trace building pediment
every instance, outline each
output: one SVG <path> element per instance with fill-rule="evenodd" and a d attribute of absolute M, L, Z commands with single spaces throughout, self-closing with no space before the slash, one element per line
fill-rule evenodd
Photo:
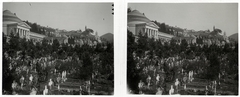
<path fill-rule="evenodd" d="M 145 24 L 152 27 L 153 27 L 158 29 L 159 27 L 153 22 L 149 22 Z"/>
<path fill-rule="evenodd" d="M 24 22 L 20 22 L 22 23 L 16 23 L 8 24 L 8 26 L 19 26 L 29 29 L 31 28 L 29 25 Z"/>
<path fill-rule="evenodd" d="M 22 23 L 18 23 L 18 25 L 29 29 L 31 28 L 29 25 L 24 22 L 20 22 Z"/>
<path fill-rule="evenodd" d="M 159 27 L 153 22 L 150 22 L 146 23 L 141 23 L 136 25 L 136 26 L 140 25 L 144 25 L 152 27 L 158 29 Z"/>

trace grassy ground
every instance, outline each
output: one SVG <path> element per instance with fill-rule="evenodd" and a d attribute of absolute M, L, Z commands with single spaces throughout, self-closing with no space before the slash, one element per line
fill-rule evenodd
<path fill-rule="evenodd" d="M 187 88 L 188 89 L 184 90 L 183 86 L 180 86 L 179 88 L 179 92 L 174 94 L 187 95 L 205 95 L 205 86 L 208 85 L 207 80 L 202 79 L 198 79 L 196 78 L 193 82 L 189 83 L 187 83 Z M 222 86 L 217 86 L 217 94 L 220 95 L 238 95 L 238 82 L 236 80 L 232 80 L 232 81 L 231 85 L 230 83 L 226 83 L 222 82 L 221 85 Z M 153 95 L 157 92 L 156 90 L 156 86 L 152 85 L 151 84 L 150 88 L 145 88 L 142 90 L 144 93 L 145 94 Z M 172 84 L 173 86 L 174 84 L 174 82 L 167 82 L 166 85 L 166 90 L 167 90 L 165 94 L 168 95 L 168 90 L 170 90 Z M 209 91 L 208 94 L 208 95 L 212 95 L 214 94 L 213 91 Z"/>
<path fill-rule="evenodd" d="M 49 94 L 52 95 L 79 95 L 79 87 L 81 86 L 83 91 L 82 92 L 83 95 L 88 95 L 86 88 L 85 89 L 86 84 L 84 80 L 74 79 L 68 78 L 67 81 L 59 84 L 60 86 L 60 90 L 57 89 L 57 85 L 52 87 L 51 91 L 48 87 L 49 91 Z M 97 78 L 99 79 L 92 80 L 91 85 L 91 94 L 89 95 L 112 95 L 113 93 L 113 82 L 109 80 L 105 79 L 103 79 Z M 48 84 L 49 78 L 55 78 L 53 77 L 57 77 L 52 74 L 49 74 L 49 77 L 46 81 L 42 82 L 40 82 L 40 88 L 37 93 L 38 95 L 42 95 L 46 84 L 47 86 Z M 18 95 L 29 95 L 30 93 L 30 87 L 29 85 L 25 85 L 23 89 L 17 89 L 16 91 Z M 70 93 L 69 91 L 70 89 Z"/>

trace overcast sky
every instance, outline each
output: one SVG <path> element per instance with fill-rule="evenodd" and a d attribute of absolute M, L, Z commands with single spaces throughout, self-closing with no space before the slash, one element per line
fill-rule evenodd
<path fill-rule="evenodd" d="M 113 33 L 113 22 L 112 7 L 112 3 L 3 3 L 3 10 L 8 10 L 16 14 L 19 18 L 23 20 L 27 20 L 30 22 L 35 22 L 43 26 L 47 26 L 55 28 L 63 29 L 68 30 L 77 30 L 81 29 L 83 32 L 85 27 L 86 26 L 98 32 L 98 35 L 102 35 L 106 33 Z"/>
<path fill-rule="evenodd" d="M 183 28 L 198 30 L 208 30 L 212 31 L 213 27 L 214 26 L 226 32 L 227 36 L 231 35 L 235 33 L 238 33 L 238 4 L 236 3 L 154 3 L 156 4 L 150 3 L 129 3 L 128 6 L 133 10 L 138 10 L 142 13 L 145 13 L 145 17 L 146 16 L 151 20 L 156 20 L 161 23 L 165 23 L 168 24 L 172 26 L 177 26 Z"/>

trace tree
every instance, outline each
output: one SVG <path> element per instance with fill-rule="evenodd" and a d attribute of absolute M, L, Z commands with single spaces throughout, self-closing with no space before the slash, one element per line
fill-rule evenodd
<path fill-rule="evenodd" d="M 155 55 L 156 43 L 154 38 L 153 37 L 148 39 L 148 43 L 149 47 L 148 47 L 150 51 L 148 54 L 149 54 L 149 58 L 152 60 L 153 59 Z"/>
<path fill-rule="evenodd" d="M 216 52 L 212 52 L 208 58 L 208 59 L 210 62 L 210 66 L 208 67 L 207 78 L 212 80 L 217 78 L 219 73 L 220 73 L 220 63 L 218 58 L 218 54 Z"/>
<path fill-rule="evenodd" d="M 31 27 L 30 31 L 33 32 L 39 33 L 40 34 L 38 30 L 39 29 L 37 23 L 33 23 L 31 26 Z"/>
<path fill-rule="evenodd" d="M 81 58 L 83 61 L 83 67 L 81 69 L 81 74 L 79 74 L 83 77 L 82 78 L 87 80 L 90 79 L 93 71 L 93 63 L 90 57 L 90 56 L 89 52 L 85 52 L 80 56 L 83 58 Z"/>
<path fill-rule="evenodd" d="M 58 51 L 56 51 L 57 57 L 59 59 L 64 59 L 66 57 L 63 55 L 66 55 L 63 49 L 61 48 L 60 47 Z"/>
<path fill-rule="evenodd" d="M 3 36 L 2 34 L 3 38 L 3 41 L 2 39 L 3 43 L 3 54 L 8 51 L 9 46 L 7 45 L 9 45 L 7 41 L 7 38 L 3 32 Z"/>
<path fill-rule="evenodd" d="M 106 53 L 107 52 L 112 53 L 113 51 L 113 43 L 107 43 Z"/>
<path fill-rule="evenodd" d="M 234 47 L 234 52 L 238 53 L 238 43 L 236 41 L 234 44 L 235 49 Z"/>
<path fill-rule="evenodd" d="M 162 43 L 160 39 L 159 38 L 156 42 L 156 48 L 155 52 L 156 50 L 156 55 L 161 58 L 164 50 Z"/>
<path fill-rule="evenodd" d="M 227 66 L 226 70 L 227 68 L 227 73 L 230 75 L 234 74 L 238 74 L 238 67 L 239 69 L 238 64 L 238 53 L 232 52 L 230 53 L 228 53 L 227 55 L 227 59 L 228 63 Z"/>
<path fill-rule="evenodd" d="M 196 43 L 199 44 L 203 44 L 203 39 L 201 38 L 196 38 Z"/>
<path fill-rule="evenodd" d="M 5 35 L 4 34 L 3 32 L 3 46 L 2 61 L 3 59 L 2 64 L 3 64 L 2 67 L 2 72 L 3 70 L 2 75 L 3 76 L 2 79 L 3 79 L 2 82 L 3 84 L 2 89 L 8 91 L 12 91 L 11 88 L 11 82 L 13 81 L 13 77 L 9 68 L 9 64 L 10 62 L 6 56 L 4 54 L 8 52 L 8 42 L 6 41 L 7 39 Z"/>
<path fill-rule="evenodd" d="M 28 43 L 26 40 L 26 38 L 22 38 L 21 40 L 20 38 L 20 45 L 22 58 L 24 61 L 27 56 L 28 52 L 27 52 L 29 48 Z"/>
<path fill-rule="evenodd" d="M 140 76 L 138 75 L 140 72 L 140 70 L 137 70 L 136 67 L 136 63 L 133 57 L 133 52 L 135 51 L 136 47 L 135 38 L 133 34 L 128 29 L 127 34 L 127 83 L 129 88 L 135 92 L 138 92 L 138 83 L 140 79 Z M 141 34 L 138 36 L 142 37 Z"/>
<path fill-rule="evenodd" d="M 68 37 L 68 43 L 71 44 L 75 44 L 75 40 L 74 42 L 75 39 L 70 37 L 69 39 Z"/>
<path fill-rule="evenodd" d="M 156 48 L 156 43 L 154 38 L 153 37 L 148 39 L 149 49 L 151 50 L 155 50 Z"/>
<path fill-rule="evenodd" d="M 51 50 L 51 46 L 49 45 L 47 40 L 45 39 L 43 39 L 41 44 L 43 49 L 43 54 L 46 55 L 50 54 Z"/>
<path fill-rule="evenodd" d="M 60 44 L 58 40 L 56 39 L 53 40 L 52 48 L 52 52 L 54 52 L 58 51 L 58 50 L 60 46 Z"/>
<path fill-rule="evenodd" d="M 156 21 L 152 21 L 159 27 L 158 31 L 162 32 L 167 33 L 166 24 L 164 23 L 160 23 L 155 20 Z"/>
<path fill-rule="evenodd" d="M 128 30 L 127 31 L 127 50 L 128 54 L 132 54 L 133 52 L 136 48 L 135 38 L 132 32 Z"/>
<path fill-rule="evenodd" d="M 35 57 L 38 58 L 42 57 L 43 55 L 42 50 L 43 52 L 42 46 L 40 42 L 36 42 L 35 48 L 35 52 L 32 53 L 35 53 Z M 36 53 L 36 51 L 37 51 L 37 52 Z"/>
<path fill-rule="evenodd" d="M 166 33 L 167 31 L 166 32 L 166 27 L 165 23 L 164 23 L 160 24 L 159 28 L 160 26 L 159 31 Z"/>
<path fill-rule="evenodd" d="M 42 29 L 38 32 L 40 32 L 40 34 L 46 35 L 45 28 L 43 27 L 39 29 Z"/>
<path fill-rule="evenodd" d="M 20 37 L 19 39 L 19 34 L 15 34 L 15 36 L 12 32 L 10 35 L 9 46 L 9 52 L 8 52 L 11 57 L 13 57 L 16 53 L 19 49 L 20 51 L 20 46 L 19 41 Z"/>
<path fill-rule="evenodd" d="M 170 48 L 171 52 L 171 55 L 174 55 L 179 53 L 179 49 L 177 43 L 176 45 L 176 40 L 172 39 L 171 38 L 170 44 L 171 50 Z"/>
<path fill-rule="evenodd" d="M 130 13 L 132 11 L 130 7 L 127 9 L 127 13 Z"/>
<path fill-rule="evenodd" d="M 28 51 L 28 55 L 32 57 L 30 58 L 35 58 L 36 50 L 36 48 L 32 40 L 31 40 L 29 41 L 28 42 L 29 50 Z"/>
<path fill-rule="evenodd" d="M 225 53 L 229 53 L 231 50 L 230 45 L 228 43 L 224 45 L 223 52 Z"/>
<path fill-rule="evenodd" d="M 113 61 L 114 57 L 113 59 L 113 53 L 105 52 L 104 52 L 99 55 L 100 57 L 101 62 L 101 66 L 102 70 L 100 71 L 102 75 L 103 74 L 108 74 L 113 73 Z"/>
<path fill-rule="evenodd" d="M 61 46 L 62 46 L 62 50 L 65 52 L 69 52 L 69 48 L 68 44 L 62 43 Z"/>
<path fill-rule="evenodd" d="M 141 31 L 138 36 L 137 45 L 137 50 L 138 48 L 137 55 L 141 55 L 146 51 L 149 49 L 148 43 L 147 39 L 148 41 L 147 37 L 148 39 L 147 34 L 146 32 L 145 35 L 142 35 Z"/>
<path fill-rule="evenodd" d="M 104 51 L 103 47 L 101 43 L 97 43 L 95 50 L 96 53 L 100 53 Z"/>
<path fill-rule="evenodd" d="M 182 40 L 181 41 L 181 51 L 185 51 L 187 48 L 188 44 L 186 40 L 184 39 Z"/>

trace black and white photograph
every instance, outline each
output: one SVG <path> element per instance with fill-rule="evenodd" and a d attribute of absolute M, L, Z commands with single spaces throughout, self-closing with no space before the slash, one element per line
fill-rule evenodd
<path fill-rule="evenodd" d="M 113 23 L 114 11 L 114 2 L 92 2 L 88 3 L 84 2 L 3 2 L 2 5 L 2 71 L 2 94 L 5 95 L 114 95 L 114 41 L 113 36 L 114 27 Z"/>
<path fill-rule="evenodd" d="M 233 95 L 237 96 L 238 94 L 239 81 L 238 66 L 238 3 L 193 3 L 148 3 L 144 2 L 138 3 L 128 3 L 127 7 L 127 77 L 127 90 L 129 95 Z"/>

